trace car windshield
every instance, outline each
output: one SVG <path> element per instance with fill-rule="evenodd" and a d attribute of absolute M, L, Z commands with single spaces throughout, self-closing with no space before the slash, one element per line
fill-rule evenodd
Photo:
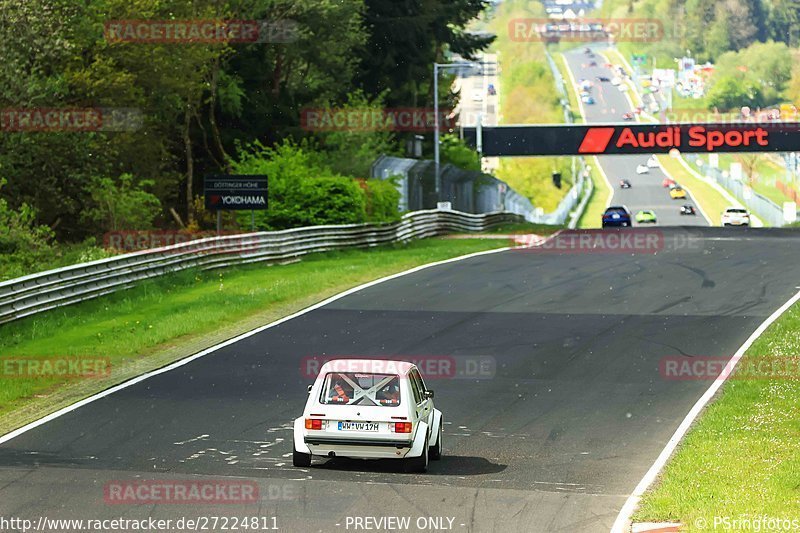
<path fill-rule="evenodd" d="M 326 373 L 320 395 L 320 403 L 325 404 L 359 405 L 366 406 L 396 406 L 400 404 L 401 398 L 399 376 L 391 374 L 348 372 Z"/>

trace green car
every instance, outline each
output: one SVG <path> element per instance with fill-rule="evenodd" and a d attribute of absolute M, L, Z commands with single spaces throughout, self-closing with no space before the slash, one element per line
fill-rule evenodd
<path fill-rule="evenodd" d="M 655 212 L 651 210 L 642 210 L 636 213 L 635 220 L 638 223 L 651 223 L 655 224 L 657 222 L 657 218 Z"/>

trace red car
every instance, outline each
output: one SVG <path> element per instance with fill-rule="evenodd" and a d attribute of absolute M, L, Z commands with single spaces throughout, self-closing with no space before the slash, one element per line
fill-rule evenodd
<path fill-rule="evenodd" d="M 666 177 L 662 182 L 662 186 L 666 188 L 671 186 L 676 185 L 676 181 L 668 177 Z"/>

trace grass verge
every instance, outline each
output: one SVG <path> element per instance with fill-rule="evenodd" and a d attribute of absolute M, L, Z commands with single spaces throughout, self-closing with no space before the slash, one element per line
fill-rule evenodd
<path fill-rule="evenodd" d="M 515 40 L 509 30 L 511 20 L 545 16 L 543 5 L 522 0 L 510 0 L 496 5 L 494 15 L 486 28 L 497 35 L 491 50 L 499 54 L 500 68 L 499 75 L 499 95 L 502 112 L 502 124 L 543 124 L 562 123 L 564 119 L 560 103 L 561 98 L 555 89 L 555 80 L 546 60 L 544 43 Z M 547 213 L 555 210 L 572 184 L 570 157 L 516 157 L 500 159 L 500 166 L 494 174 Z M 552 184 L 552 172 L 561 172 L 563 181 L 560 189 Z"/>
<path fill-rule="evenodd" d="M 690 190 L 695 201 L 698 205 L 707 215 L 711 219 L 712 225 L 721 225 L 721 213 L 730 206 L 730 202 L 720 193 L 713 187 L 705 181 L 698 178 L 690 172 L 676 159 L 669 156 L 659 155 L 658 158 L 663 170 L 680 184 L 685 186 Z"/>
<path fill-rule="evenodd" d="M 581 216 L 576 227 L 583 229 L 593 229 L 602 227 L 601 221 L 602 215 L 613 193 L 609 190 L 608 185 L 605 179 L 602 175 L 597 157 L 594 157 L 591 161 L 590 179 L 593 181 L 594 189 L 584 212 Z"/>
<path fill-rule="evenodd" d="M 75 305 L 53 310 L 1 326 L 0 355 L 34 361 L 56 357 L 107 358 L 111 368 L 110 375 L 96 378 L 73 379 L 61 377 L 23 377 L 3 366 L 0 375 L 0 435 L 92 394 L 290 314 L 354 286 L 420 265 L 472 253 L 507 246 L 507 241 L 499 239 L 452 240 L 435 238 L 366 250 L 349 250 L 311 255 L 296 263 L 272 266 L 257 265 L 212 271 L 187 271 L 143 282 L 132 289 Z"/>
<path fill-rule="evenodd" d="M 800 474 L 800 423 L 796 412 L 800 403 L 800 381 L 795 374 L 788 378 L 772 379 L 732 379 L 725 383 L 719 395 L 696 422 L 663 472 L 657 485 L 645 494 L 634 517 L 635 522 L 678 520 L 685 524 L 690 532 L 712 530 L 715 516 L 733 519 L 768 517 L 800 521 L 800 494 L 797 487 Z M 797 369 L 797 354 L 800 349 L 800 306 L 794 305 L 759 337 L 737 367 L 769 358 L 787 363 L 793 360 Z M 795 527 L 777 530 L 796 531 Z"/>

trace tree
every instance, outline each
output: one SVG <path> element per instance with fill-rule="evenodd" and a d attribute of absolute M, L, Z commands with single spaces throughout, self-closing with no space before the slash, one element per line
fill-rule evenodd
<path fill-rule="evenodd" d="M 738 109 L 743 106 L 756 107 L 761 107 L 763 104 L 763 98 L 759 86 L 748 80 L 744 79 L 738 79 L 730 76 L 726 76 L 716 80 L 708 91 L 707 96 L 707 100 L 709 109 L 717 108 L 721 111 L 726 111 Z"/>
<path fill-rule="evenodd" d="M 161 210 L 160 202 L 156 196 L 143 189 L 154 184 L 150 181 L 135 183 L 133 176 L 124 173 L 117 181 L 110 178 L 93 178 L 91 186 L 91 196 L 94 204 L 83 213 L 83 220 L 103 231 L 128 230 L 144 230 L 151 229 L 155 218 Z"/>

